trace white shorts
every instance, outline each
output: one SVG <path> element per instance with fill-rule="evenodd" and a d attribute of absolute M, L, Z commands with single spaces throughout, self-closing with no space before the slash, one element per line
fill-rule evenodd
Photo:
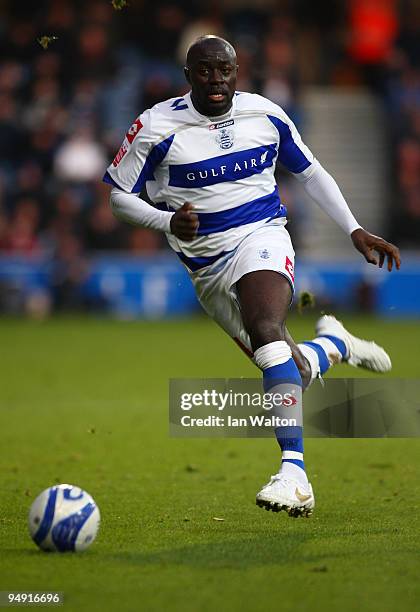
<path fill-rule="evenodd" d="M 252 351 L 249 337 L 244 327 L 236 292 L 236 284 L 242 276 L 248 273 L 260 270 L 273 270 L 285 276 L 289 281 L 293 291 L 294 287 L 294 261 L 295 255 L 289 234 L 285 227 L 285 220 L 277 219 L 263 225 L 243 239 L 236 249 L 209 266 L 190 275 L 199 300 L 207 314 L 219 324 L 252 359 Z"/>

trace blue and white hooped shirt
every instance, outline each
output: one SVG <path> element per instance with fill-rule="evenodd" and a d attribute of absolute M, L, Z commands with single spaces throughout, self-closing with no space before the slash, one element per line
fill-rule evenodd
<path fill-rule="evenodd" d="M 224 117 L 211 118 L 201 115 L 194 107 L 189 93 L 181 98 L 173 98 L 158 104 L 141 114 L 129 129 L 119 151 L 107 170 L 103 180 L 126 192 L 138 194 L 145 185 L 150 198 L 156 207 L 170 211 L 177 210 L 187 201 L 192 203 L 199 218 L 198 236 L 193 242 L 185 242 L 167 233 L 168 242 L 192 272 L 208 265 L 225 253 L 234 249 L 244 237 L 269 220 L 286 216 L 286 209 L 281 203 L 274 175 L 276 161 L 293 173 L 298 174 L 306 170 L 315 159 L 303 142 L 292 121 L 280 107 L 260 95 L 241 92 L 234 96 L 231 110 Z"/>

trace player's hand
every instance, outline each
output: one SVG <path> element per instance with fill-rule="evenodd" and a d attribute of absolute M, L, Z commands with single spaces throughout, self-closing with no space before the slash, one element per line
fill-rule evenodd
<path fill-rule="evenodd" d="M 375 250 L 379 256 L 379 267 L 382 268 L 386 257 L 388 271 L 391 271 L 395 262 L 396 269 L 400 270 L 400 253 L 398 248 L 394 245 L 386 241 L 382 238 L 372 234 L 361 228 L 360 228 L 352 232 L 351 238 L 356 249 L 363 254 L 367 262 L 378 266 L 378 258 L 374 253 Z"/>
<path fill-rule="evenodd" d="M 196 238 L 199 225 L 198 215 L 193 212 L 193 206 L 190 202 L 185 202 L 182 207 L 175 212 L 172 217 L 170 223 L 171 232 L 178 238 L 185 241 L 191 241 Z"/>

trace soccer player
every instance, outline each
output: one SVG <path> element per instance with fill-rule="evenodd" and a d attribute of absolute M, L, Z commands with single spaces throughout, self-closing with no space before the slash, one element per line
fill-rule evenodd
<path fill-rule="evenodd" d="M 286 227 L 286 208 L 281 202 L 274 175 L 277 160 L 300 180 L 305 190 L 326 213 L 336 221 L 369 263 L 383 265 L 386 257 L 388 270 L 400 267 L 399 251 L 395 246 L 361 228 L 352 214 L 336 183 L 303 143 L 292 121 L 279 106 L 259 95 L 235 91 L 238 67 L 234 48 L 227 41 L 215 36 L 203 36 L 191 45 L 187 53 L 185 75 L 191 89 L 185 96 L 164 101 L 143 112 L 130 127 L 119 151 L 103 178 L 113 186 L 110 199 L 115 216 L 129 223 L 165 232 L 170 245 L 188 269 L 199 300 L 205 310 L 248 354 L 262 371 L 265 392 L 287 383 L 300 391 L 340 360 L 383 373 L 391 368 L 390 358 L 381 347 L 353 336 L 333 316 L 324 316 L 318 321 L 315 340 L 296 345 L 287 331 L 285 321 L 293 295 L 294 275 L 294 251 Z M 299 400 L 297 426 L 276 428 L 276 434 L 282 453 L 281 469 L 257 495 L 257 505 L 276 511 L 285 510 L 292 516 L 310 516 L 315 503 L 303 460 L 302 407 Z M 145 185 L 153 206 L 137 197 Z"/>

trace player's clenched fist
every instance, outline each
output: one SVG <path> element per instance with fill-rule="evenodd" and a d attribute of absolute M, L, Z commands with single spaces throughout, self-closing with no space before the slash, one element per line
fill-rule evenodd
<path fill-rule="evenodd" d="M 171 232 L 178 238 L 185 241 L 191 241 L 196 238 L 199 225 L 198 215 L 193 212 L 193 205 L 186 201 L 181 208 L 175 212 L 170 221 Z"/>

